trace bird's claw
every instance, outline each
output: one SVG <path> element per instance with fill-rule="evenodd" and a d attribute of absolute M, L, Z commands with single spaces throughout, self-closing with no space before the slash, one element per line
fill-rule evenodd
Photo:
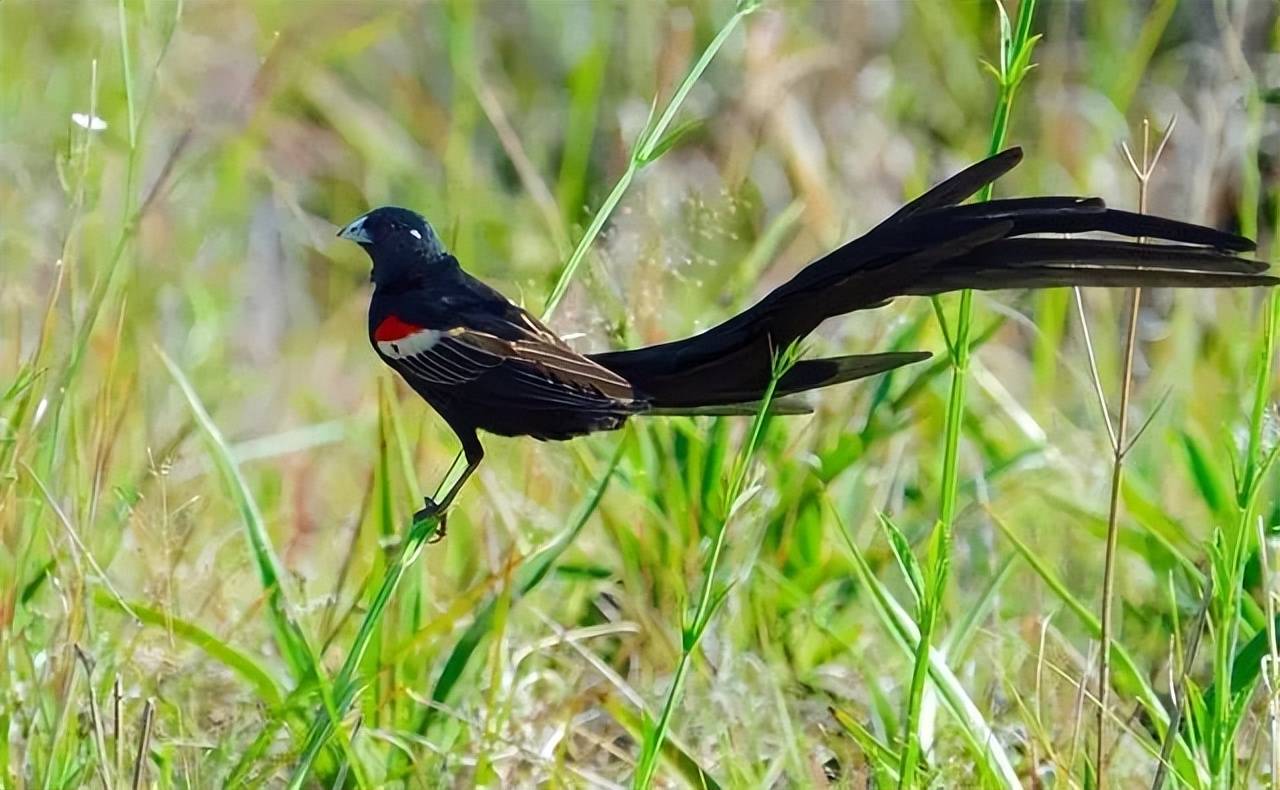
<path fill-rule="evenodd" d="M 420 523 L 432 518 L 437 518 L 437 524 L 433 534 L 426 542 L 430 544 L 439 543 L 446 535 L 447 513 L 430 497 L 424 497 L 424 508 L 414 513 L 414 523 Z"/>
<path fill-rule="evenodd" d="M 432 535 L 425 542 L 429 545 L 438 543 L 446 537 L 446 520 L 443 516 L 438 522 Z"/>

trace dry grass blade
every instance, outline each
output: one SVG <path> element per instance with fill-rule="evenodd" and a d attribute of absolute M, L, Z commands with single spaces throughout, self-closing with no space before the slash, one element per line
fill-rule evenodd
<path fill-rule="evenodd" d="M 148 698 L 144 706 L 141 725 L 132 773 L 132 790 L 138 790 L 144 785 L 146 764 L 150 751 L 150 746 L 155 710 L 154 700 Z"/>
<path fill-rule="evenodd" d="M 293 607 L 283 584 L 285 573 L 273 547 L 260 510 L 224 438 L 184 374 L 166 354 L 157 348 L 157 353 L 184 395 L 210 446 L 213 459 L 241 514 L 245 532 L 271 614 L 273 631 L 280 651 L 287 660 L 297 680 L 313 675 L 316 669 L 309 647 L 293 612 Z"/>
<path fill-rule="evenodd" d="M 1106 725 L 1110 691 L 1112 624 L 1116 551 L 1119 532 L 1118 520 L 1125 458 L 1131 446 L 1128 440 L 1128 422 L 1141 295 L 1141 288 L 1133 288 L 1129 308 L 1129 319 L 1126 337 L 1117 428 L 1114 433 L 1107 432 L 1112 439 L 1113 458 L 1101 605 L 1100 658 L 1097 679 L 1097 697 L 1099 705 L 1096 720 L 1095 765 L 1099 789 L 1106 786 Z M 1126 142 L 1122 147 L 1139 187 L 1138 213 L 1146 213 L 1149 182 L 1176 124 L 1176 117 L 1169 122 L 1152 156 L 1150 149 L 1149 122 L 1143 121 L 1142 165 L 1136 163 Z M 1091 361 L 1091 369 L 1096 370 L 1096 364 Z"/>
<path fill-rule="evenodd" d="M 86 677 L 86 686 L 88 691 L 90 724 L 93 735 L 96 764 L 103 784 L 107 789 L 115 786 L 115 774 L 108 761 L 105 732 L 93 679 L 93 661 L 78 643 L 74 647 L 77 657 L 84 669 Z"/>
<path fill-rule="evenodd" d="M 113 758 L 112 763 L 114 776 L 121 778 L 124 774 L 124 741 L 122 712 L 123 702 L 123 692 L 120 678 L 117 674 L 112 686 L 113 751 Z"/>

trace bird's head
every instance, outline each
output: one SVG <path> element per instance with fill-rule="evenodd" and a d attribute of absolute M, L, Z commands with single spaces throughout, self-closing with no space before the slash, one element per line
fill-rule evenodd
<path fill-rule="evenodd" d="M 372 210 L 350 222 L 337 233 L 338 237 L 356 242 L 367 252 L 373 264 L 372 279 L 376 284 L 421 276 L 428 274 L 426 267 L 438 265 L 451 259 L 435 231 L 423 216 L 413 211 L 398 207 L 386 206 Z"/>

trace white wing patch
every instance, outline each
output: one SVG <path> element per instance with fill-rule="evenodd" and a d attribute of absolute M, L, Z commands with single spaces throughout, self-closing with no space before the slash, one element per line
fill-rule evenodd
<path fill-rule="evenodd" d="M 635 400 L 630 385 L 624 378 L 578 355 L 544 330 L 540 333 L 550 339 L 543 341 L 537 336 L 524 340 L 509 341 L 486 333 L 456 327 L 442 331 L 416 327 L 388 319 L 384 340 L 375 340 L 378 350 L 405 376 L 417 381 L 444 386 L 459 386 L 475 380 L 500 367 L 505 372 L 492 382 L 507 397 L 523 396 L 546 407 L 586 409 L 613 408 L 619 403 Z M 403 336 L 393 337 L 401 331 L 407 332 Z"/>
<path fill-rule="evenodd" d="M 406 372 L 428 382 L 443 385 L 460 385 L 473 380 L 503 362 L 504 356 L 493 351 L 465 341 L 460 336 L 465 333 L 460 327 L 445 331 L 422 329 L 394 340 L 377 341 L 378 348 L 384 356 L 395 361 L 403 368 L 402 374 Z"/>
<path fill-rule="evenodd" d="M 438 343 L 443 333 L 435 330 L 424 329 L 394 340 L 383 340 L 377 342 L 379 350 L 387 357 L 398 360 L 413 356 L 428 351 Z"/>

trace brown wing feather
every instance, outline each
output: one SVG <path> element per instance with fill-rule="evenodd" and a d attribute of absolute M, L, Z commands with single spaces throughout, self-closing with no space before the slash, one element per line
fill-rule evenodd
<path fill-rule="evenodd" d="M 588 410 L 629 411 L 644 404 L 636 400 L 633 389 L 624 378 L 578 354 L 545 330 L 535 335 L 533 326 L 519 339 L 511 340 L 461 326 L 446 330 L 427 350 L 395 359 L 393 363 L 405 376 L 418 379 L 427 384 L 454 386 L 467 384 L 484 385 L 493 397 L 486 400 L 501 400 L 506 396 L 526 407 L 535 403 L 548 408 L 569 407 Z"/>

